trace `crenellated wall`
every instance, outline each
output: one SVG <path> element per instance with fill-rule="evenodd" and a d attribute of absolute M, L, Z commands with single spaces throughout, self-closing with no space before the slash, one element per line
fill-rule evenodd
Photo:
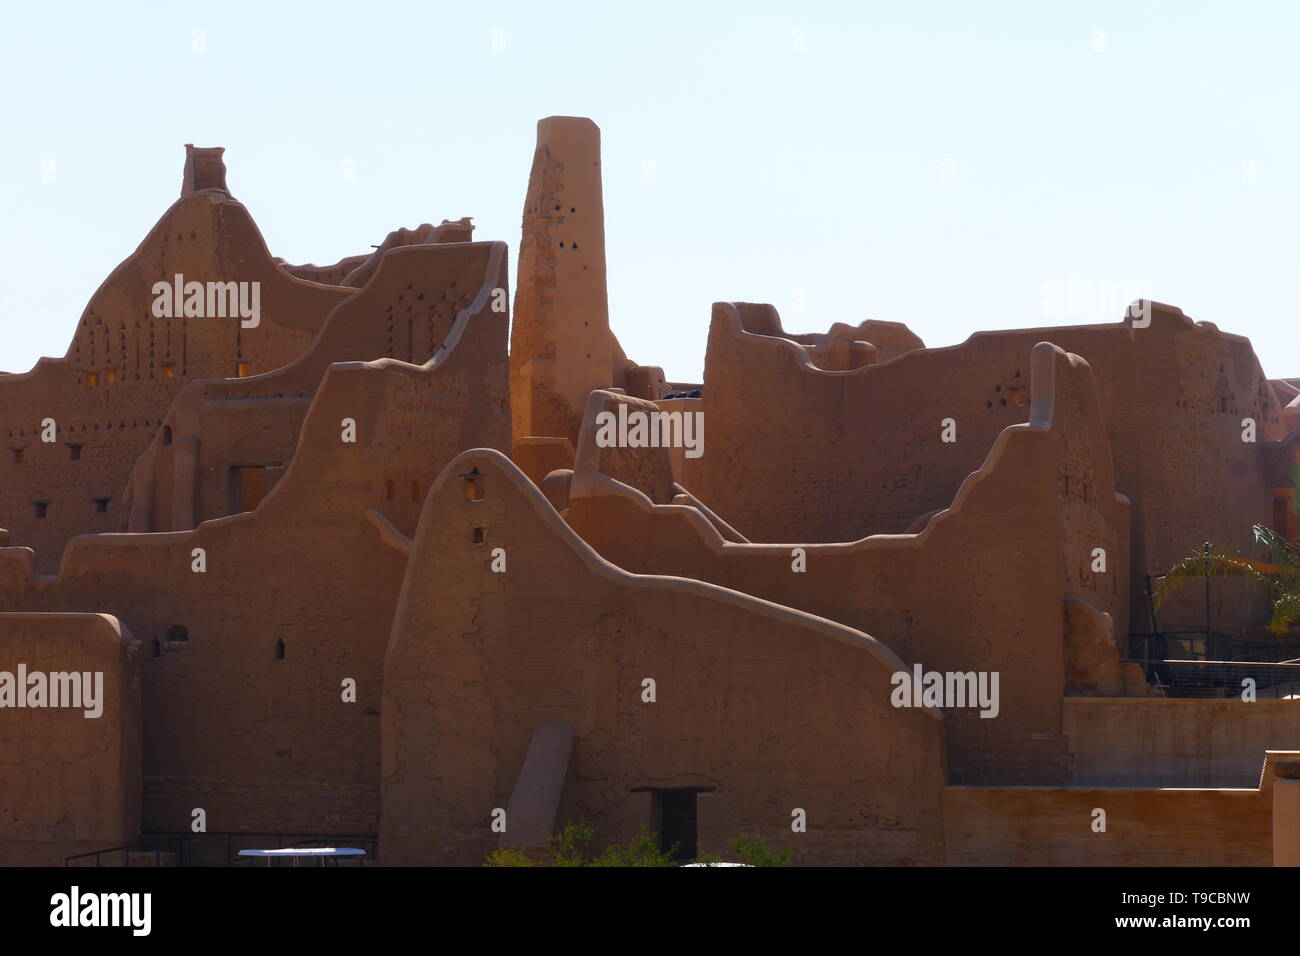
<path fill-rule="evenodd" d="M 886 363 L 839 373 L 817 369 L 798 345 L 779 337 L 747 331 L 741 312 L 757 307 L 719 302 L 714 308 L 702 401 L 710 439 L 704 456 L 687 467 L 685 485 L 752 541 L 852 541 L 869 534 L 904 532 L 917 518 L 947 505 L 1005 427 L 1028 420 L 1028 362 L 1034 344 L 1046 340 L 1083 357 L 1093 367 L 1103 421 L 1114 460 L 1115 487 L 1133 503 L 1130 576 L 1131 614 L 1146 629 L 1145 581 L 1208 540 L 1244 549 L 1250 545 L 1252 524 L 1271 520 L 1271 504 L 1260 444 L 1281 437 L 1281 408 L 1246 339 L 1192 321 L 1175 308 L 1149 302 L 1149 327 L 1134 327 L 1132 317 L 1115 324 L 975 333 L 959 347 L 911 350 Z M 1230 628 L 1259 606 L 1230 586 L 1214 591 L 1215 621 Z M 1203 602 L 1188 595 L 1166 607 L 1161 627 L 1198 626 L 1203 620 Z M 1243 418 L 1256 421 L 1258 443 L 1243 443 Z M 953 421 L 957 441 L 942 441 L 945 420 Z"/>
<path fill-rule="evenodd" d="M 385 661 L 382 840 L 386 864 L 480 863 L 499 838 L 489 829 L 494 809 L 509 804 L 533 733 L 540 724 L 562 722 L 574 727 L 575 812 L 585 813 L 605 840 L 626 840 L 651 823 L 644 788 L 701 787 L 700 852 L 718 852 L 741 832 L 793 848 L 796 863 L 936 863 L 940 858 L 941 720 L 931 710 L 892 708 L 890 676 L 902 663 L 878 641 L 851 628 L 697 581 L 632 575 L 606 562 L 568 528 L 527 477 L 502 455 L 476 449 L 457 458 L 437 480 L 421 516 Z M 792 812 L 806 811 L 807 833 L 791 833 Z M 654 680 L 655 700 L 645 700 L 646 678 Z M 503 554 L 505 571 L 491 570 Z"/>
<path fill-rule="evenodd" d="M 575 473 L 566 518 L 579 535 L 607 560 L 632 572 L 673 575 L 711 582 L 841 622 L 876 637 L 909 664 L 921 664 L 926 670 L 1000 672 L 1001 708 L 997 718 L 985 718 L 970 710 L 948 714 L 947 729 L 951 780 L 962 783 L 1056 784 L 1068 781 L 1069 769 L 1060 711 L 1066 676 L 1065 599 L 1071 597 L 1124 622 L 1127 508 L 1108 476 L 1108 454 L 1088 364 L 1052 345 L 1041 344 L 1024 367 L 1027 385 L 1032 370 L 1031 422 L 1006 427 L 978 470 L 963 483 L 951 503 L 916 533 L 872 536 L 843 544 L 748 544 L 728 542 L 694 507 L 654 506 L 644 495 L 603 475 Z M 1093 549 L 1106 550 L 1107 572 L 1093 573 Z M 1114 646 L 1109 657 L 1119 667 Z"/>

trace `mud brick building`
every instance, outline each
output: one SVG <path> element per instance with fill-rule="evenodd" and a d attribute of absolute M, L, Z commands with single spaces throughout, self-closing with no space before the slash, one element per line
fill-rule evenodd
<path fill-rule="evenodd" d="M 475 240 L 469 217 L 395 230 L 372 251 L 322 266 L 289 264 L 269 252 L 249 211 L 230 194 L 222 150 L 188 146 L 181 197 L 89 301 L 65 356 L 0 379 L 0 864 L 50 864 L 112 846 L 143 853 L 169 839 L 168 862 L 199 860 L 198 810 L 209 833 L 292 839 L 362 838 L 382 865 L 477 865 L 496 847 L 538 848 L 566 822 L 585 816 L 605 843 L 631 840 L 644 825 L 691 857 L 755 835 L 807 865 L 1265 865 L 1296 860 L 1296 820 L 1275 818 L 1276 766 L 1300 752 L 1296 636 L 1268 635 L 1263 596 L 1228 580 L 1154 607 L 1152 583 L 1205 541 L 1248 551 L 1257 523 L 1296 538 L 1292 471 L 1300 444 L 1300 379 L 1268 380 L 1248 341 L 1163 303 L 1140 302 L 1110 324 L 976 331 L 960 346 L 932 349 L 900 322 L 838 320 L 824 332 L 787 332 L 770 304 L 712 304 L 703 383 L 676 382 L 622 352 L 609 316 L 599 130 L 588 118 L 552 117 L 540 121 L 513 281 L 507 243 Z M 202 285 L 257 284 L 261 314 L 251 327 L 234 314 L 157 314 L 155 285 L 179 276 Z M 6 698 L 4 673 L 101 674 L 103 714 Z M 702 455 L 673 443 L 603 440 L 602 412 L 702 416 Z M 915 673 L 941 676 L 936 696 L 900 706 L 897 689 Z M 994 707 L 952 695 L 966 677 L 996 678 Z"/>

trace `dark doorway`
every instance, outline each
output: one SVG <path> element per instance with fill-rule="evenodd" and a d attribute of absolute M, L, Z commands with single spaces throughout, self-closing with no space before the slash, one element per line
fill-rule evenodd
<path fill-rule="evenodd" d="M 696 859 L 697 853 L 697 789 L 684 790 L 662 790 L 654 792 L 653 829 L 659 836 L 660 851 L 666 853 L 673 849 L 673 858 L 680 861 Z"/>

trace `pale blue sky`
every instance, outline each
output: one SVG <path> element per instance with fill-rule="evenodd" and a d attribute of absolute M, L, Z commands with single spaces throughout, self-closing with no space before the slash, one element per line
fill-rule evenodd
<path fill-rule="evenodd" d="M 0 60 L 0 369 L 26 371 L 40 354 L 63 355 L 87 298 L 178 195 L 185 143 L 225 146 L 230 189 L 253 213 L 275 255 L 320 264 L 365 251 L 396 226 L 474 215 L 478 238 L 507 240 L 514 260 L 537 119 L 552 114 L 589 115 L 602 127 L 611 322 L 630 357 L 681 380 L 700 380 L 711 301 L 773 301 L 797 332 L 873 318 L 905 322 L 931 345 L 954 344 L 976 330 L 1116 319 L 1134 289 L 1251 338 L 1270 376 L 1300 376 L 1295 274 L 1300 243 L 1300 4 L 1286 2 L 898 3 L 375 3 L 26 4 L 6 7 Z M 206 52 L 194 52 L 194 30 L 206 30 Z M 1067 281 L 1081 297 L 1061 308 Z M 343 178 L 344 161 L 355 162 L 356 182 Z"/>

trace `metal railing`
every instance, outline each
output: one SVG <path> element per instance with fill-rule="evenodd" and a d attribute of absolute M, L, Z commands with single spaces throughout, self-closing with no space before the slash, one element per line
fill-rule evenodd
<path fill-rule="evenodd" d="M 185 838 L 180 835 L 169 835 L 143 839 L 131 844 L 73 855 L 65 858 L 65 867 L 92 865 L 96 867 L 104 866 L 104 859 L 118 853 L 122 854 L 121 867 L 149 865 L 160 868 L 163 864 L 164 854 L 176 862 L 167 865 L 184 866 L 188 849 Z M 152 863 L 147 864 L 131 861 L 140 857 L 148 858 L 152 853 Z M 93 860 L 93 863 L 83 862 Z"/>
<path fill-rule="evenodd" d="M 366 856 L 356 861 L 374 861 L 378 855 L 378 839 L 375 835 L 231 832 L 206 832 L 202 833 L 160 834 L 148 835 L 133 843 L 65 857 L 65 867 L 84 866 L 227 866 L 248 866 L 250 858 L 237 856 L 240 849 L 265 849 L 306 848 L 316 846 L 353 846 L 366 850 Z M 121 854 L 121 863 L 115 861 L 114 854 Z"/>
<path fill-rule="evenodd" d="M 1249 661 L 1183 660 L 1173 659 L 1130 659 L 1124 662 L 1136 663 L 1142 667 L 1149 685 L 1162 690 L 1167 697 L 1229 698 L 1240 697 L 1248 686 L 1244 682 L 1248 679 L 1253 680 L 1255 696 L 1260 699 L 1273 699 L 1300 696 L 1300 664 Z"/>
<path fill-rule="evenodd" d="M 1175 630 L 1154 633 L 1129 633 L 1129 654 L 1132 659 L 1141 661 L 1178 660 L 1237 662 L 1284 663 L 1300 658 L 1300 642 L 1290 635 L 1258 640 L 1219 631 Z"/>

